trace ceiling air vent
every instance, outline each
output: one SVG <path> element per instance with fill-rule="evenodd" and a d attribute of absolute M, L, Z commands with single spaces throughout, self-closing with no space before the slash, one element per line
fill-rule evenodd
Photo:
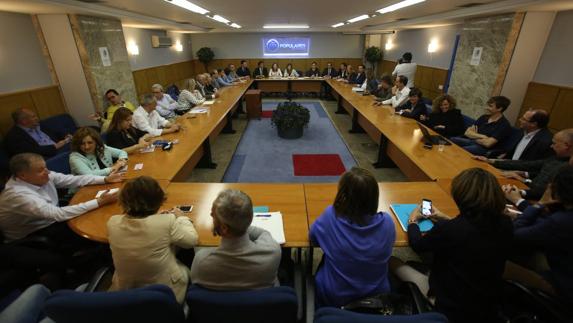
<path fill-rule="evenodd" d="M 167 47 L 171 47 L 173 44 L 172 39 L 169 37 L 153 35 L 151 37 L 152 43 L 152 47 L 154 48 Z"/>

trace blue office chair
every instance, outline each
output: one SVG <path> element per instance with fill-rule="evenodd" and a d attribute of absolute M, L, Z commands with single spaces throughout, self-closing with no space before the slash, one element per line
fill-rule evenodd
<path fill-rule="evenodd" d="M 81 292 L 69 290 L 63 290 L 53 293 L 46 302 L 45 309 L 47 316 L 58 323 L 99 323 L 103 322 L 110 323 L 122 323 L 131 322 L 146 323 L 167 322 L 182 323 L 186 321 L 182 306 L 178 303 L 171 289 L 163 285 L 151 285 L 142 288 L 113 292 Z"/>
<path fill-rule="evenodd" d="M 239 323 L 295 323 L 297 320 L 297 297 L 293 288 L 289 287 L 276 287 L 258 290 L 240 291 L 215 291 L 206 289 L 197 285 L 194 285 L 189 288 L 187 295 L 187 303 L 190 309 L 189 317 L 191 322 L 198 323 L 228 322 Z"/>
<path fill-rule="evenodd" d="M 512 150 L 518 144 L 522 137 L 523 133 L 521 129 L 515 127 L 511 127 L 511 133 L 509 137 L 494 149 L 488 151 L 486 157 L 491 158 L 495 158 Z M 513 156 L 505 156 L 505 158 L 510 158 Z"/>
<path fill-rule="evenodd" d="M 432 312 L 414 315 L 394 315 L 388 316 L 372 314 L 362 314 L 331 307 L 326 307 L 318 310 L 315 315 L 314 323 L 406 323 L 410 322 L 423 323 L 447 323 L 448 321 L 444 315 L 438 313 Z"/>
<path fill-rule="evenodd" d="M 62 137 L 68 134 L 74 134 L 78 128 L 76 123 L 72 117 L 68 114 L 60 114 L 58 115 L 52 116 L 40 121 L 41 128 L 46 129 L 58 136 Z"/>
<path fill-rule="evenodd" d="M 474 124 L 475 121 L 476 120 L 466 115 L 461 115 L 463 116 L 464 126 L 466 129 Z"/>
<path fill-rule="evenodd" d="M 61 152 L 54 156 L 47 159 L 46 160 L 46 165 L 49 170 L 52 171 L 64 174 L 71 174 L 71 171 L 69 162 L 69 158 L 70 152 L 68 151 L 64 151 L 66 152 Z"/>

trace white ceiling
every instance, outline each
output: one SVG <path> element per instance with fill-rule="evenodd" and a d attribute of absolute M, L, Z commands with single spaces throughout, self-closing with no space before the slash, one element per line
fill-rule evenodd
<path fill-rule="evenodd" d="M 408 28 L 417 28 L 456 23 L 465 18 L 479 15 L 531 10 L 540 11 L 556 11 L 573 9 L 573 0 L 431 0 L 387 14 L 381 15 L 334 29 L 331 25 L 365 14 L 375 14 L 377 10 L 400 1 L 398 0 L 363 0 L 357 5 L 358 1 L 340 0 L 203 0 L 192 0 L 192 2 L 210 11 L 210 14 L 218 14 L 242 26 L 242 29 L 235 29 L 202 15 L 190 12 L 161 0 L 0 0 L 0 10 L 36 14 L 72 13 L 111 16 L 121 19 L 124 25 L 134 27 L 189 32 L 254 32 L 263 31 L 263 24 L 308 24 L 310 28 L 303 31 L 318 32 L 376 32 Z"/>

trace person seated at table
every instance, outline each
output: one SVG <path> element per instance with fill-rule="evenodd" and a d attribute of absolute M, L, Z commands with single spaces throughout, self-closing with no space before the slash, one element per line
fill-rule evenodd
<path fill-rule="evenodd" d="M 355 84 L 362 85 L 366 78 L 365 72 L 365 68 L 364 65 L 358 65 L 358 69 L 357 73 L 351 74 L 349 81 L 350 84 Z"/>
<path fill-rule="evenodd" d="M 407 233 L 410 246 L 417 254 L 430 252 L 434 255 L 429 276 L 421 273 L 394 257 L 390 261 L 390 267 L 393 273 L 403 281 L 409 281 L 415 283 L 423 294 L 429 297 L 435 297 L 435 309 L 447 316 L 451 323 L 464 322 L 498 322 L 498 307 L 501 301 L 504 267 L 510 251 L 513 234 L 511 219 L 504 213 L 506 200 L 496 178 L 490 173 L 480 168 L 472 168 L 463 171 L 452 180 L 451 194 L 460 212 L 457 217 L 451 218 L 434 206 L 429 217 L 434 223 L 434 227 L 423 236 L 417 223 L 423 219 L 419 206 L 412 212 L 408 221 Z"/>
<path fill-rule="evenodd" d="M 398 76 L 395 81 L 395 85 L 392 90 L 393 96 L 389 99 L 382 101 L 382 105 L 390 105 L 395 108 L 403 104 L 408 100 L 409 96 L 410 88 L 406 87 L 408 80 L 405 76 Z"/>
<path fill-rule="evenodd" d="M 323 260 L 317 271 L 315 279 L 316 285 L 315 290 L 317 306 L 333 306 L 340 307 L 352 301 L 368 296 L 390 292 L 388 277 L 388 261 L 391 255 L 395 239 L 395 227 L 391 216 L 384 212 L 378 212 L 379 192 L 378 183 L 372 174 L 364 169 L 355 167 L 342 175 L 338 184 L 338 191 L 333 204 L 327 208 L 313 224 L 310 229 L 310 240 L 313 245 L 321 248 L 324 253 Z"/>
<path fill-rule="evenodd" d="M 66 145 L 71 141 L 71 134 L 66 135 L 65 137 L 61 138 L 46 129 L 41 129 L 40 121 L 35 112 L 26 108 L 19 108 L 10 114 L 15 125 L 8 131 L 4 139 L 4 143 L 7 151 L 10 156 L 26 152 L 39 154 L 45 157 L 51 157 L 61 152 L 69 150 Z"/>
<path fill-rule="evenodd" d="M 554 177 L 562 166 L 566 165 L 573 156 L 573 128 L 562 130 L 555 134 L 552 140 L 553 144 L 551 146 L 556 155 L 546 158 L 532 161 L 489 159 L 482 156 L 474 156 L 475 159 L 489 163 L 497 168 L 507 170 L 502 175 L 506 177 L 515 179 L 528 185 L 528 189 L 519 191 L 524 199 L 535 200 L 540 198 L 553 177 Z"/>
<path fill-rule="evenodd" d="M 207 77 L 210 74 L 207 73 L 203 74 L 198 74 L 196 77 L 196 88 L 203 97 L 207 100 L 211 100 L 215 98 L 219 97 L 219 93 L 217 93 L 215 89 L 209 86 L 210 83 Z"/>
<path fill-rule="evenodd" d="M 573 166 L 567 165 L 560 169 L 547 188 L 538 203 L 531 205 L 519 195 L 516 190 L 506 190 L 506 198 L 522 205 L 523 213 L 517 216 L 513 222 L 514 230 L 514 248 L 517 254 L 531 256 L 536 252 L 542 252 L 549 267 L 548 271 L 537 272 L 512 262 L 507 264 L 504 278 L 520 282 L 528 286 L 542 290 L 547 293 L 560 296 L 569 304 L 573 304 L 573 254 L 570 247 L 573 242 Z"/>
<path fill-rule="evenodd" d="M 178 124 L 172 123 L 160 116 L 155 109 L 157 104 L 155 98 L 152 94 L 146 94 L 142 96 L 141 105 L 137 108 L 133 114 L 132 125 L 136 128 L 144 132 L 146 132 L 151 136 L 155 137 L 163 134 L 167 134 L 177 132 L 181 129 Z"/>
<path fill-rule="evenodd" d="M 340 64 L 340 67 L 337 73 L 336 78 L 339 79 L 347 79 L 348 77 L 347 64 L 343 62 L 343 63 Z"/>
<path fill-rule="evenodd" d="M 322 77 L 327 78 L 336 78 L 338 75 L 337 71 L 333 67 L 331 62 L 327 62 L 327 67 L 323 70 L 322 75 Z"/>
<path fill-rule="evenodd" d="M 268 76 L 268 70 L 265 66 L 264 68 L 264 63 L 263 61 L 259 61 L 257 64 L 257 68 L 253 70 L 253 78 L 257 79 L 260 78 L 264 78 Z"/>
<path fill-rule="evenodd" d="M 393 96 L 392 91 L 392 78 L 388 75 L 383 75 L 381 78 L 377 88 L 374 92 L 370 93 L 376 96 L 374 105 L 381 105 L 383 100 L 384 101 L 389 99 Z"/>
<path fill-rule="evenodd" d="M 239 69 L 237 70 L 237 74 L 239 77 L 247 79 L 250 78 L 251 74 L 251 73 L 248 67 L 248 62 L 245 60 L 241 60 Z"/>
<path fill-rule="evenodd" d="M 294 69 L 291 63 L 288 63 L 284 71 L 283 76 L 286 77 L 299 77 L 299 73 Z"/>
<path fill-rule="evenodd" d="M 201 104 L 205 101 L 205 97 L 201 94 L 199 90 L 196 89 L 196 81 L 191 78 L 184 80 L 184 86 L 182 91 L 180 92 L 179 97 L 177 102 L 178 108 L 177 110 L 179 114 L 181 114 L 188 111 L 194 107 Z"/>
<path fill-rule="evenodd" d="M 321 75 L 320 71 L 316 62 L 312 62 L 311 64 L 311 68 L 306 72 L 305 76 L 310 77 L 320 77 Z"/>
<path fill-rule="evenodd" d="M 507 97 L 501 96 L 493 96 L 487 102 L 487 106 L 485 109 L 485 114 L 479 117 L 472 126 L 468 127 L 464 133 L 464 137 L 452 137 L 451 140 L 455 143 L 474 155 L 478 155 L 485 156 L 489 151 L 502 146 L 505 141 L 509 139 L 512 131 L 511 126 L 503 114 L 509 106 L 511 102 Z"/>
<path fill-rule="evenodd" d="M 132 126 L 133 112 L 125 108 L 120 108 L 115 113 L 108 130 L 106 136 L 107 145 L 124 151 L 129 154 L 139 151 L 141 149 L 148 147 L 150 143 L 151 136 L 145 132 L 138 129 Z"/>
<path fill-rule="evenodd" d="M 350 83 L 350 81 L 355 79 L 356 77 L 356 73 L 355 73 L 353 68 L 352 65 L 347 65 L 346 68 L 346 75 L 345 77 L 341 77 L 339 80 L 345 83 Z"/>
<path fill-rule="evenodd" d="M 110 89 L 105 92 L 104 98 L 105 97 L 109 104 L 109 105 L 104 113 L 97 112 L 89 117 L 91 117 L 100 124 L 101 130 L 103 132 L 107 131 L 108 126 L 110 121 L 111 121 L 116 110 L 122 107 L 126 108 L 132 111 L 135 111 L 135 106 L 131 103 L 127 101 L 123 101 L 118 91 L 114 89 Z"/>
<path fill-rule="evenodd" d="M 213 233 L 221 237 L 220 245 L 215 248 L 203 248 L 197 251 L 191 267 L 191 281 L 208 289 L 221 290 L 243 290 L 268 288 L 278 285 L 277 273 L 281 257 L 281 247 L 272 237 L 268 231 L 254 226 L 250 226 L 253 218 L 253 206 L 249 196 L 238 190 L 227 189 L 219 193 L 213 204 L 211 211 L 213 222 Z"/>
<path fill-rule="evenodd" d="M 378 82 L 375 77 L 372 69 L 366 69 L 365 73 L 365 77 L 364 81 L 360 86 L 365 92 L 369 94 L 374 92 L 377 90 L 378 86 Z"/>
<path fill-rule="evenodd" d="M 71 144 L 71 153 L 69 157 L 70 168 L 73 175 L 96 175 L 105 176 L 120 171 L 123 167 L 127 165 L 127 159 L 128 155 L 125 151 L 105 145 L 102 140 L 98 132 L 94 129 L 90 127 L 84 127 L 77 130 L 73 137 Z"/>
<path fill-rule="evenodd" d="M 177 101 L 171 98 L 169 94 L 164 93 L 162 85 L 158 84 L 154 84 L 151 88 L 157 102 L 157 110 L 160 115 L 166 119 L 170 119 L 176 117 L 176 111 L 178 107 Z"/>
<path fill-rule="evenodd" d="M 112 216 L 107 223 L 109 243 L 115 269 L 110 290 L 115 291 L 142 287 L 153 284 L 164 284 L 172 289 L 179 304 L 184 302 L 189 280 L 189 267 L 178 260 L 176 256 L 177 248 L 191 249 L 198 243 L 198 235 L 190 218 L 178 208 L 160 212 L 159 211 L 166 198 L 165 193 L 155 179 L 147 176 L 141 176 L 136 178 L 126 181 L 119 194 L 119 202 L 123 210 L 123 214 Z"/>
<path fill-rule="evenodd" d="M 411 88 L 408 94 L 408 100 L 394 110 L 402 116 L 413 119 L 418 121 L 422 120 L 421 116 L 427 116 L 427 108 L 422 99 L 423 95 L 421 90 L 417 88 Z"/>
<path fill-rule="evenodd" d="M 203 73 L 202 76 L 203 74 L 205 78 L 205 82 L 204 84 L 206 93 L 215 93 L 218 97 L 218 93 L 216 93 L 218 88 L 214 86 L 213 82 L 213 78 L 212 78 L 210 73 Z"/>
<path fill-rule="evenodd" d="M 270 70 L 269 71 L 268 77 L 271 78 L 278 78 L 283 76 L 281 71 L 277 63 L 273 63 Z"/>
<path fill-rule="evenodd" d="M 237 74 L 235 65 L 233 64 L 229 64 L 226 70 L 227 70 L 226 72 L 228 79 L 234 82 L 240 81 L 242 78 Z"/>
<path fill-rule="evenodd" d="M 30 153 L 22 153 L 14 156 L 10 159 L 9 166 L 12 174 L 0 196 L 0 231 L 4 234 L 5 243 L 31 236 L 44 236 L 49 238 L 59 245 L 75 242 L 83 239 L 73 232 L 64 222 L 99 207 L 116 201 L 117 193 L 105 193 L 98 197 L 85 202 L 59 207 L 58 188 L 76 188 L 88 185 L 122 182 L 122 174 L 114 173 L 107 176 L 85 175 L 67 175 L 47 170 L 45 162 L 41 155 Z"/>
<path fill-rule="evenodd" d="M 212 71 L 211 72 L 209 75 L 209 81 L 211 86 L 214 90 L 217 89 L 217 90 L 221 88 L 222 88 L 218 82 L 217 79 L 219 78 L 218 73 L 218 72 L 216 69 Z"/>
<path fill-rule="evenodd" d="M 463 117 L 461 111 L 456 108 L 456 100 L 451 96 L 447 94 L 440 95 L 433 101 L 432 110 L 429 116 L 419 116 L 424 124 L 444 137 L 448 137 L 459 136 L 463 134 L 465 130 Z"/>

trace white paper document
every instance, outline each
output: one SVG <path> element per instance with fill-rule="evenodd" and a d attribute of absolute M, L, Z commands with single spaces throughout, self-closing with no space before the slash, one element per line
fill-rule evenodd
<path fill-rule="evenodd" d="M 284 244 L 286 242 L 282 218 L 282 214 L 279 212 L 265 212 L 263 213 L 254 213 L 253 221 L 251 225 L 264 229 L 269 231 L 274 240 L 280 244 Z"/>
<path fill-rule="evenodd" d="M 206 108 L 200 108 L 199 107 L 191 109 L 188 113 L 191 114 L 198 114 L 207 113 L 208 111 L 208 109 Z"/>
<path fill-rule="evenodd" d="M 205 106 L 207 105 L 211 105 L 216 101 L 212 100 L 208 100 L 204 102 L 201 104 Z"/>
<path fill-rule="evenodd" d="M 104 194 L 105 191 L 106 193 L 106 190 L 101 190 L 99 191 L 98 191 L 95 197 L 96 199 L 100 197 Z M 118 189 L 120 188 L 113 188 L 108 191 L 108 194 L 112 194 L 120 190 Z"/>
<path fill-rule="evenodd" d="M 140 149 L 139 152 L 142 153 L 149 153 L 154 152 L 155 148 L 155 146 L 154 145 L 150 145 L 145 148 Z"/>
<path fill-rule="evenodd" d="M 143 167 L 143 163 L 139 163 L 134 166 L 134 170 L 141 170 Z"/>
<path fill-rule="evenodd" d="M 360 87 L 353 87 L 352 90 L 354 92 L 364 92 L 364 89 Z"/>

